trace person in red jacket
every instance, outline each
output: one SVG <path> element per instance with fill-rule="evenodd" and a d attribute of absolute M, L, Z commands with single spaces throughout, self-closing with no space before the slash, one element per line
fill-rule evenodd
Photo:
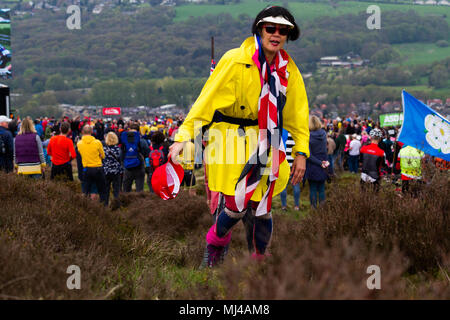
<path fill-rule="evenodd" d="M 51 156 L 52 167 L 51 168 L 51 179 L 55 179 L 55 176 L 60 175 L 69 180 L 73 182 L 73 177 L 71 161 L 76 158 L 76 154 L 72 140 L 69 138 L 67 136 L 70 130 L 70 124 L 67 122 L 63 122 L 61 125 L 61 133 L 58 135 L 51 138 L 47 148 L 47 152 L 49 156 Z"/>
<path fill-rule="evenodd" d="M 371 144 L 362 147 L 360 151 L 360 155 L 362 162 L 361 182 L 361 186 L 364 190 L 366 185 L 372 185 L 377 192 L 379 189 L 381 177 L 381 168 L 386 166 L 386 161 L 385 152 L 378 145 L 382 138 L 382 133 L 380 129 L 375 128 L 370 131 Z"/>

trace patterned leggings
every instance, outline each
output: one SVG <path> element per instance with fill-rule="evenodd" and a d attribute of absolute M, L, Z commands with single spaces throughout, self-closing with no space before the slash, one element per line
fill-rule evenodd
<path fill-rule="evenodd" d="M 272 216 L 270 212 L 260 216 L 256 217 L 255 214 L 256 209 L 259 203 L 251 201 L 248 204 L 247 209 L 241 212 L 238 211 L 234 196 L 224 195 L 225 203 L 225 207 L 219 214 L 217 218 L 214 231 L 216 236 L 222 239 L 231 232 L 233 226 L 243 218 L 250 250 L 250 242 L 256 254 L 264 254 L 267 247 L 270 241 L 272 233 Z M 215 245 L 220 245 L 216 242 L 210 238 L 210 244 Z M 251 213 L 246 211 L 251 210 Z"/>

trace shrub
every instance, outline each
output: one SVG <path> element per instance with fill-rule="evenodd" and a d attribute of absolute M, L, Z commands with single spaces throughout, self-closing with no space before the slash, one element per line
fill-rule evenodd
<path fill-rule="evenodd" d="M 444 48 L 444 47 L 448 47 L 450 45 L 448 41 L 444 40 L 439 40 L 436 42 L 436 46 Z"/>

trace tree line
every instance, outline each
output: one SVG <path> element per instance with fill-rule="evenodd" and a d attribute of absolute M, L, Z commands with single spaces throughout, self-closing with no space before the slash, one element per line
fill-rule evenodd
<path fill-rule="evenodd" d="M 115 100 L 115 105 L 156 105 L 165 101 L 186 106 L 192 103 L 209 73 L 210 61 L 210 37 L 215 36 L 216 61 L 230 48 L 238 47 L 245 38 L 250 35 L 253 17 L 243 14 L 235 19 L 228 14 L 210 15 L 174 23 L 175 11 L 171 7 L 142 8 L 132 15 L 117 8 L 103 11 L 99 16 L 83 12 L 82 30 L 68 30 L 65 25 L 66 14 L 46 11 L 30 17 L 15 17 L 13 32 L 14 54 L 14 79 L 11 85 L 14 92 L 30 94 L 52 90 L 58 102 L 64 102 L 108 105 Z M 448 84 L 448 63 L 413 67 L 408 71 L 390 66 L 400 58 L 391 45 L 402 43 L 449 41 L 449 27 L 444 16 L 422 17 L 414 11 L 402 12 L 390 11 L 383 14 L 383 28 L 379 30 L 368 30 L 366 26 L 367 13 L 363 12 L 357 15 L 349 14 L 336 17 L 321 17 L 311 22 L 301 23 L 302 35 L 299 41 L 287 43 L 287 50 L 296 62 L 302 73 L 315 71 L 320 57 L 330 55 L 344 55 L 350 51 L 372 61 L 369 68 L 344 76 L 341 84 L 363 86 L 370 84 L 383 85 L 405 85 L 427 76 L 429 85 L 440 88 Z M 92 88 L 89 94 L 79 95 L 75 89 Z M 333 84 L 333 80 L 323 78 L 321 84 Z M 149 86 L 146 93 L 141 93 L 145 85 Z M 166 84 L 161 86 L 161 79 L 166 79 Z M 122 90 L 131 94 L 116 94 Z"/>

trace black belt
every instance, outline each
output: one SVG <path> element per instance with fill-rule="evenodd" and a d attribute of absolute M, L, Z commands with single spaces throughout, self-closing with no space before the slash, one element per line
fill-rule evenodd
<path fill-rule="evenodd" d="M 227 122 L 227 123 L 239 125 L 239 127 L 252 126 L 258 125 L 258 119 L 253 120 L 251 119 L 245 119 L 232 117 L 224 115 L 220 112 L 219 111 L 215 111 L 213 118 L 211 122 L 211 123 L 216 122 L 216 123 L 223 122 Z"/>
<path fill-rule="evenodd" d="M 238 131 L 239 135 L 241 136 L 245 135 L 244 131 L 244 127 L 247 126 L 254 126 L 258 125 L 258 119 L 252 120 L 253 119 L 234 118 L 236 117 L 227 116 L 218 111 L 215 111 L 213 118 L 209 124 L 202 127 L 202 134 L 206 134 L 205 133 L 213 123 L 217 123 L 224 122 L 232 124 L 239 125 L 239 129 L 243 129 Z"/>

